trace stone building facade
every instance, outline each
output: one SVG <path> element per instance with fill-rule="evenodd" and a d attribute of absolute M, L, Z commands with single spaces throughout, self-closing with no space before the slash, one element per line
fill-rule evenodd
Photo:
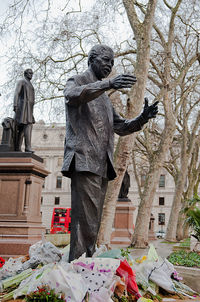
<path fill-rule="evenodd" d="M 70 191 L 70 179 L 62 176 L 61 169 L 63 157 L 65 134 L 65 125 L 57 124 L 46 124 L 42 121 L 37 122 L 39 123 L 34 124 L 32 138 L 32 148 L 35 152 L 35 154 L 43 158 L 46 168 L 50 173 L 46 178 L 43 186 L 43 190 L 41 202 L 41 208 L 43 225 L 49 230 L 51 225 L 52 212 L 54 207 L 70 207 L 71 200 Z M 163 169 L 160 176 L 160 181 L 155 196 L 153 204 L 152 212 L 154 219 L 154 229 L 156 232 L 162 230 L 165 232 L 169 218 L 171 206 L 173 200 L 174 190 L 174 181 L 170 174 L 164 169 Z M 133 224 L 135 224 L 139 199 L 137 187 L 132 167 L 129 165 L 128 170 L 130 177 L 130 185 L 128 197 L 133 203 L 136 208 L 134 213 Z M 0 128 L 0 138 L 2 135 L 2 128 Z"/>

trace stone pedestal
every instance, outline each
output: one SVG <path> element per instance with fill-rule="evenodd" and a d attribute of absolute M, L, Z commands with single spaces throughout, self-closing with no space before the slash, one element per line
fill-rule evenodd
<path fill-rule="evenodd" d="M 130 200 L 128 201 L 118 201 L 117 203 L 115 215 L 114 224 L 114 230 L 111 236 L 111 244 L 121 246 L 129 246 L 131 243 L 131 241 L 134 229 L 133 220 L 133 215 L 135 208 Z"/>
<path fill-rule="evenodd" d="M 42 233 L 46 231 L 42 224 L 42 219 L 40 210 L 42 186 L 45 178 L 49 173 L 44 167 L 42 158 L 39 157 L 32 153 L 20 152 L 0 152 L 0 255 L 4 257 L 8 257 L 27 254 L 30 246 L 42 238 Z"/>

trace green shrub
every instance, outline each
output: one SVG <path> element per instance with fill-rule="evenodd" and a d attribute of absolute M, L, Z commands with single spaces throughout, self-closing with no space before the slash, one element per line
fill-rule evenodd
<path fill-rule="evenodd" d="M 199 267 L 200 269 L 200 256 L 198 253 L 192 252 L 187 252 L 183 250 L 179 251 L 177 251 L 172 253 L 168 258 L 168 259 L 172 264 L 177 265 L 185 266 L 190 267 Z"/>
<path fill-rule="evenodd" d="M 183 247 L 190 247 L 190 238 L 186 238 L 185 240 L 184 238 L 184 241 L 180 243 L 180 246 Z"/>

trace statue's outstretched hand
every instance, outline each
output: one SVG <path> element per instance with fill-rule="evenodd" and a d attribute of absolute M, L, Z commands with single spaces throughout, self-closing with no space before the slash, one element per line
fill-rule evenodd
<path fill-rule="evenodd" d="M 158 101 L 157 101 L 153 104 L 149 106 L 148 103 L 148 98 L 143 99 L 145 100 L 145 103 L 144 108 L 142 114 L 143 119 L 146 121 L 147 121 L 152 118 L 155 118 L 157 113 L 158 113 Z"/>
<path fill-rule="evenodd" d="M 119 75 L 111 79 L 110 80 L 110 88 L 118 89 L 123 88 L 131 88 L 137 81 L 136 77 L 131 75 L 125 74 L 121 74 L 123 75 Z"/>

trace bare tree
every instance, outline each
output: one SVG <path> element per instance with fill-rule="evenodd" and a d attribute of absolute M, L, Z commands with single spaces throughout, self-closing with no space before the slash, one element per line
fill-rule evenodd
<path fill-rule="evenodd" d="M 194 151 L 197 147 L 199 134 L 197 133 L 200 123 L 200 113 L 196 114 L 196 107 L 199 103 L 199 99 L 194 101 L 194 95 L 190 96 L 193 92 L 194 88 L 197 84 L 199 79 L 196 77 L 192 84 L 187 83 L 187 89 L 184 84 L 182 87 L 181 103 L 180 109 L 180 113 L 177 119 L 179 122 L 178 132 L 175 138 L 178 143 L 178 153 L 173 152 L 175 147 L 177 150 L 177 145 L 172 144 L 170 150 L 171 156 L 171 160 L 167 163 L 165 163 L 165 167 L 171 174 L 174 178 L 175 186 L 175 191 L 167 231 L 167 239 L 173 241 L 177 239 L 179 240 L 183 239 L 183 227 L 184 217 L 179 210 L 184 206 L 183 202 L 183 198 L 185 186 L 187 178 L 190 162 Z M 191 115 L 193 122 L 191 127 L 190 125 Z M 191 103 L 189 100 L 189 96 L 193 100 Z"/>
<path fill-rule="evenodd" d="M 105 8 L 100 11 L 97 4 L 87 10 L 82 7 L 82 1 L 67 1 L 65 6 L 62 1 L 45 1 L 41 0 L 37 1 L 33 0 L 28 1 L 24 0 L 19 0 L 11 5 L 4 21 L 0 28 L 0 38 L 7 38 L 9 46 L 2 55 L 6 61 L 8 81 L 0 89 L 7 103 L 8 99 L 12 109 L 12 96 L 15 84 L 17 80 L 23 73 L 25 67 L 30 66 L 34 72 L 34 85 L 36 88 L 36 111 L 40 106 L 42 110 L 49 108 L 54 114 L 63 114 L 63 90 L 68 77 L 72 74 L 83 71 L 87 65 L 87 54 L 89 50 L 94 44 L 103 43 L 110 41 L 113 34 L 111 28 L 105 36 L 105 28 L 103 20 L 105 12 Z M 108 24 L 111 24 L 109 14 L 107 13 Z M 2 115 L 9 110 L 3 108 Z"/>
<path fill-rule="evenodd" d="M 147 5 L 143 21 L 142 23 L 136 11 L 137 3 L 129 0 L 124 0 L 123 3 L 132 29 L 137 43 L 137 54 L 135 68 L 135 74 L 137 78 L 137 83 L 130 93 L 127 102 L 127 108 L 126 115 L 128 118 L 138 115 L 141 110 L 143 104 L 145 88 L 148 75 L 148 71 L 150 59 L 150 48 L 151 32 L 157 0 L 150 0 Z M 123 178 L 125 172 L 130 158 L 135 135 L 131 135 L 131 136 L 120 138 L 117 145 L 115 155 L 115 167 L 118 176 L 114 181 L 110 183 L 108 187 L 101 225 L 98 240 L 98 244 L 110 244 L 110 238 L 112 230 L 112 226 L 114 219 L 116 204 L 117 199 Z"/>
<path fill-rule="evenodd" d="M 163 33 L 161 32 L 161 28 L 155 24 L 154 27 L 156 33 L 153 37 L 151 64 L 153 68 L 150 72 L 149 77 L 157 88 L 153 90 L 150 86 L 149 91 L 158 99 L 162 100 L 164 111 L 164 116 L 165 122 L 163 131 L 162 131 L 157 149 L 155 151 L 155 146 L 151 147 L 152 143 L 150 140 L 146 141 L 146 148 L 149 152 L 149 168 L 146 175 L 146 179 L 143 191 L 141 191 L 141 197 L 132 244 L 139 247 L 145 247 L 148 243 L 148 228 L 151 211 L 153 200 L 160 175 L 160 170 L 167 156 L 176 128 L 176 119 L 178 110 L 182 100 L 180 100 L 180 93 L 177 94 L 177 87 L 184 77 L 190 70 L 191 66 L 196 63 L 198 56 L 196 51 L 185 59 L 187 60 L 182 61 L 181 54 L 175 56 L 174 50 L 175 46 L 174 43 L 176 35 L 175 26 L 179 20 L 177 13 L 180 9 L 181 1 L 176 1 L 176 5 L 172 7 L 165 1 L 166 9 L 171 13 L 168 31 L 167 33 L 165 26 Z M 154 47 L 156 43 L 157 48 Z"/>

